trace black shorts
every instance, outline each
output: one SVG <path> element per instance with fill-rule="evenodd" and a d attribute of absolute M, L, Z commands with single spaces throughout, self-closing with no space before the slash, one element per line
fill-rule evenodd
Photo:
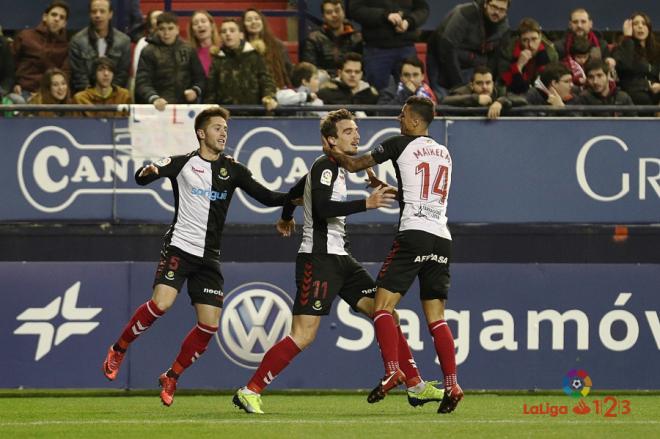
<path fill-rule="evenodd" d="M 420 296 L 422 300 L 439 299 L 447 299 L 450 282 L 449 268 L 451 256 L 451 241 L 423 231 L 413 230 L 405 230 L 397 233 L 391 250 L 382 266 L 377 279 L 377 286 L 404 295 L 410 287 L 416 275 L 419 279 L 420 287 Z"/>
<path fill-rule="evenodd" d="M 153 286 L 163 284 L 174 288 L 179 292 L 184 282 L 188 280 L 188 292 L 192 304 L 206 304 L 222 308 L 224 295 L 223 291 L 224 281 L 218 261 L 210 261 L 190 254 L 172 246 L 167 246 L 161 252 L 161 258 L 155 276 Z"/>
<path fill-rule="evenodd" d="M 374 298 L 376 289 L 374 281 L 367 271 L 350 255 L 317 254 L 299 253 L 296 260 L 296 278 L 297 292 L 292 315 L 328 315 L 331 309 L 334 298 L 338 295 L 351 306 L 354 311 L 359 312 L 357 305 L 360 299 L 364 297 Z"/>

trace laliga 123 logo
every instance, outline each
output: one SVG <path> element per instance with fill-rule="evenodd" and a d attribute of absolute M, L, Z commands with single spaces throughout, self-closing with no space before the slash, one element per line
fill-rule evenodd
<path fill-rule="evenodd" d="M 566 375 L 563 380 L 563 389 L 566 394 L 575 398 L 586 397 L 590 392 L 592 385 L 592 381 L 587 372 L 581 369 L 577 370 L 572 368 Z"/>
<path fill-rule="evenodd" d="M 252 282 L 241 285 L 225 295 L 219 330 L 215 337 L 220 348 L 230 361 L 244 368 L 256 369 L 267 351 L 290 332 L 292 319 L 290 310 L 293 303 L 292 298 L 284 291 L 275 285 L 264 282 Z"/>

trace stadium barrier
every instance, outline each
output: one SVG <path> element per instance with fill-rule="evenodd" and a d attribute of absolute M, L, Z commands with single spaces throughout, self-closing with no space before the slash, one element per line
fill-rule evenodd
<path fill-rule="evenodd" d="M 431 126 L 431 136 L 449 147 L 454 164 L 448 214 L 453 223 L 575 223 L 642 224 L 657 223 L 660 213 L 660 150 L 652 134 L 657 127 L 657 119 L 639 118 L 591 119 L 504 119 L 493 122 L 478 118 L 452 118 L 438 118 Z M 170 155 L 186 153 L 198 147 L 193 128 L 194 116 L 206 106 L 176 105 L 161 113 L 149 106 L 131 106 L 129 117 L 114 119 L 73 118 L 22 118 L 0 119 L 1 144 L 5 155 L 0 167 L 6 183 L 0 188 L 0 221 L 107 221 L 170 222 L 174 210 L 170 184 L 165 180 L 143 187 L 135 185 L 133 174 L 142 164 Z M 272 190 L 286 190 L 305 174 L 321 151 L 317 118 L 247 118 L 230 120 L 228 152 L 250 169 L 256 179 Z M 277 217 L 277 209 L 260 206 L 238 190 L 228 220 L 234 223 L 272 223 Z M 398 123 L 390 118 L 367 118 L 359 120 L 362 153 L 399 132 Z M 382 209 L 353 216 L 352 223 L 396 222 L 398 209 Z M 349 195 L 366 196 L 363 172 L 348 176 Z M 390 164 L 383 164 L 375 170 L 381 179 L 395 185 L 394 170 Z"/>
<path fill-rule="evenodd" d="M 456 339 L 460 382 L 466 389 L 560 389 L 568 370 L 583 369 L 591 376 L 594 389 L 660 389 L 657 373 L 660 368 L 660 333 L 659 306 L 660 264 L 454 264 L 447 318 Z M 0 269 L 4 292 L 0 318 L 0 341 L 6 354 L 0 358 L 0 388 L 154 388 L 157 376 L 169 366 L 179 351 L 180 342 L 195 322 L 186 295 L 130 348 L 117 382 L 108 383 L 100 371 L 103 357 L 136 307 L 148 299 L 156 263 L 21 263 L 1 262 Z M 207 352 L 180 380 L 180 388 L 234 389 L 247 382 L 266 350 L 288 333 L 291 321 L 290 309 L 294 296 L 293 263 L 230 263 L 222 265 L 226 282 L 219 337 L 212 341 Z M 371 322 L 353 313 L 345 303 L 338 300 L 329 316 L 323 318 L 315 344 L 299 355 L 286 371 L 272 383 L 272 388 L 370 388 L 381 377 L 381 362 Z M 420 310 L 416 283 L 397 308 L 405 332 L 424 378 L 433 379 L 440 375 L 432 342 Z M 380 267 L 376 264 L 364 264 L 373 275 Z"/>

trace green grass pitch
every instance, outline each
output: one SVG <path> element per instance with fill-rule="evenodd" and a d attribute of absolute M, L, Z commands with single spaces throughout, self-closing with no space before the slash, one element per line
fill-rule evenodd
<path fill-rule="evenodd" d="M 366 403 L 366 393 L 320 393 L 265 393 L 264 398 L 265 415 L 249 415 L 235 408 L 228 393 L 178 394 L 170 408 L 162 406 L 155 392 L 122 392 L 112 397 L 106 392 L 38 392 L 26 395 L 20 391 L 0 391 L 0 438 L 62 438 L 71 439 L 116 438 L 228 438 L 242 439 L 275 438 L 383 438 L 472 437 L 513 438 L 538 437 L 559 438 L 568 437 L 591 438 L 645 438 L 660 437 L 660 395 L 639 393 L 614 395 L 619 404 L 609 413 L 618 415 L 610 417 L 595 413 L 596 400 L 603 400 L 607 394 L 591 395 L 583 401 L 591 408 L 590 414 L 578 415 L 571 411 L 576 401 L 565 395 L 528 393 L 510 394 L 468 393 L 455 413 L 444 415 L 436 414 L 437 404 L 429 404 L 420 408 L 409 407 L 404 393 L 390 394 L 385 400 L 373 405 Z M 568 414 L 554 417 L 547 415 L 527 415 L 523 413 L 524 405 L 546 407 L 546 403 L 552 405 L 568 405 Z M 629 401 L 630 414 L 620 414 L 623 399 Z M 610 400 L 600 409 L 611 407 L 614 403 Z"/>

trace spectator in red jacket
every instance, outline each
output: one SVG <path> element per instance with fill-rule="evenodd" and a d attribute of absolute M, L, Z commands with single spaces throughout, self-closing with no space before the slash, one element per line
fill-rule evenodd
<path fill-rule="evenodd" d="M 66 26 L 69 13 L 69 6 L 66 2 L 59 0 L 54 0 L 47 6 L 42 15 L 42 21 L 37 27 L 19 32 L 14 39 L 13 50 L 16 68 L 16 74 L 15 85 L 13 89 L 14 93 L 22 95 L 27 99 L 31 94 L 38 91 L 44 73 L 51 68 L 58 68 L 69 74 L 70 70 L 68 60 L 68 44 Z"/>

